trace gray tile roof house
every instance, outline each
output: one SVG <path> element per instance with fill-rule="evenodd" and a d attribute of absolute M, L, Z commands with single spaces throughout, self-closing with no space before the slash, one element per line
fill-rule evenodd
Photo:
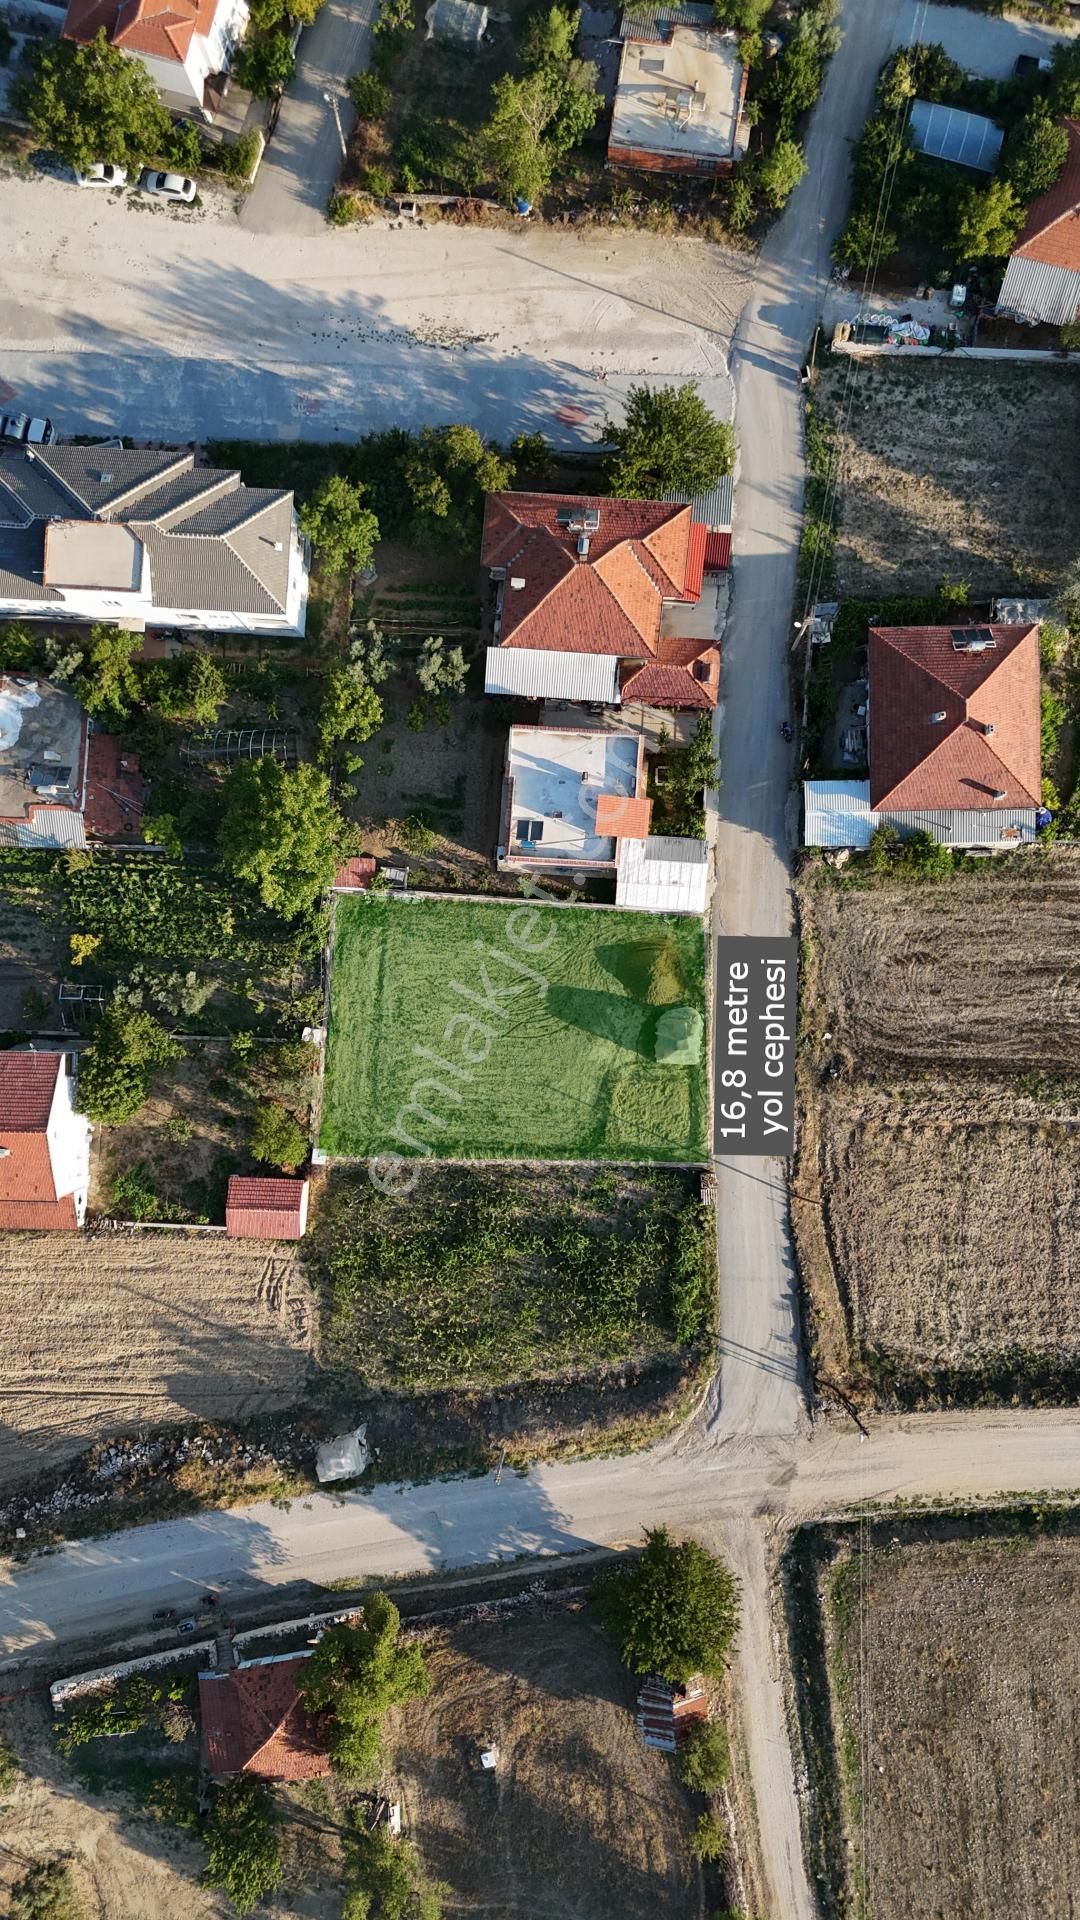
<path fill-rule="evenodd" d="M 15 447 L 0 452 L 0 615 L 112 620 L 137 630 L 149 625 L 177 625 L 201 630 L 304 633 L 308 576 L 291 493 L 245 486 L 237 472 L 197 466 L 191 452 L 124 450 L 106 446 L 51 446 L 39 448 Z"/>

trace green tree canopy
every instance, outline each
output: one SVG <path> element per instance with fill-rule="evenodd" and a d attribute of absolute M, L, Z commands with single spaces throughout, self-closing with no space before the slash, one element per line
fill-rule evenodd
<path fill-rule="evenodd" d="M 623 422 L 606 422 L 603 434 L 616 448 L 609 481 L 612 494 L 622 498 L 656 498 L 671 490 L 693 495 L 707 490 L 733 469 L 735 456 L 735 428 L 714 418 L 692 382 L 679 387 L 650 388 L 643 385 L 629 388 Z"/>
<path fill-rule="evenodd" d="M 715 14 L 718 25 L 741 33 L 752 34 L 758 31 L 772 0 L 715 0 Z"/>
<path fill-rule="evenodd" d="M 415 538 L 425 541 L 452 539 L 462 547 L 472 549 L 478 539 L 485 495 L 506 489 L 513 476 L 513 468 L 492 444 L 485 442 L 475 428 L 458 424 L 435 428 L 425 427 L 403 459 L 402 470 L 413 504 L 412 530 Z"/>
<path fill-rule="evenodd" d="M 1068 154 L 1069 140 L 1067 129 L 1053 120 L 1042 102 L 1016 126 L 1006 142 L 1003 171 L 1021 203 L 1029 203 L 1053 186 L 1061 174 Z"/>
<path fill-rule="evenodd" d="M 1023 221 L 1023 211 L 1011 182 L 999 177 L 990 180 L 985 187 L 967 187 L 960 195 L 957 211 L 956 246 L 958 254 L 967 261 L 1002 258 L 1010 252 Z"/>
<path fill-rule="evenodd" d="M 429 1684 L 425 1663 L 419 1646 L 399 1644 L 400 1614 L 385 1593 L 374 1593 L 365 1600 L 359 1621 L 330 1627 L 322 1636 L 298 1683 L 310 1712 L 332 1715 L 330 1750 L 335 1767 L 346 1776 L 370 1779 L 378 1769 L 381 1721 L 389 1708 L 425 1694 Z"/>
<path fill-rule="evenodd" d="M 341 1920 L 440 1920 L 442 1912 L 441 1888 L 425 1885 L 417 1852 L 407 1841 L 391 1838 L 384 1828 L 366 1831 L 363 1808 L 356 1808 L 353 1815 L 354 1830 L 345 1847 L 345 1873 L 346 1889 L 341 1911 Z"/>
<path fill-rule="evenodd" d="M 135 642 L 133 634 L 104 623 L 92 626 L 86 640 L 70 642 L 58 635 L 47 643 L 50 673 L 54 679 L 70 685 L 73 693 L 93 717 L 108 726 L 120 726 L 140 699 L 140 681 L 130 659 Z"/>
<path fill-rule="evenodd" d="M 312 542 L 322 566 L 333 574 L 359 570 L 369 565 L 379 534 L 379 524 L 375 514 L 363 505 L 365 487 L 338 474 L 328 477 L 299 510 L 300 527 Z"/>
<path fill-rule="evenodd" d="M 81 1109 L 94 1122 L 118 1126 L 135 1116 L 146 1100 L 151 1072 L 180 1058 L 184 1050 L 150 1013 L 114 1002 L 107 1007 L 88 1047 L 82 1052 L 79 1063 L 78 1096 Z"/>
<path fill-rule="evenodd" d="M 627 1575 L 613 1577 L 602 1592 L 601 1613 L 603 1624 L 614 1640 L 625 1663 L 636 1673 L 657 1673 L 672 1684 L 683 1684 L 696 1673 L 719 1677 L 738 1627 L 738 1585 L 724 1564 L 691 1539 L 675 1544 L 665 1527 L 646 1532 L 646 1543 L 636 1568 Z"/>
<path fill-rule="evenodd" d="M 224 812 L 219 832 L 219 857 L 225 870 L 254 888 L 263 904 L 290 919 L 309 909 L 329 885 L 338 866 L 351 848 L 353 835 L 332 802 L 328 777 L 308 762 L 289 772 L 275 759 L 264 758 L 256 762 L 241 762 L 231 769 L 224 786 Z"/>
<path fill-rule="evenodd" d="M 331 761 L 339 741 L 361 743 L 371 737 L 383 723 L 384 711 L 381 699 L 358 667 L 347 663 L 337 663 L 327 672 L 319 718 L 320 756 L 324 762 Z"/>
<path fill-rule="evenodd" d="M 254 1158 L 262 1163 L 271 1165 L 291 1174 L 307 1157 L 310 1142 L 300 1125 L 281 1103 L 267 1100 L 257 1107 L 252 1127 L 251 1150 Z"/>
<path fill-rule="evenodd" d="M 897 244 L 897 237 L 894 231 L 877 223 L 874 212 L 865 207 L 852 209 L 833 246 L 832 257 L 838 264 L 858 269 L 871 267 L 894 251 Z"/>
<path fill-rule="evenodd" d="M 239 1913 L 249 1913 L 280 1885 L 283 1873 L 277 1818 L 271 1794 L 263 1784 L 241 1775 L 214 1789 L 212 1809 L 204 1831 L 208 1857 L 205 1880 L 224 1891 Z"/>
<path fill-rule="evenodd" d="M 796 141 L 790 138 L 779 138 L 759 162 L 756 169 L 757 183 L 768 204 L 777 210 L 782 208 L 807 171 L 807 166 L 802 149 Z"/>
<path fill-rule="evenodd" d="M 272 98 L 281 94 L 293 78 L 295 63 L 290 37 L 282 26 L 261 34 L 252 34 L 241 47 L 234 62 L 234 73 L 238 84 L 259 98 Z"/>
<path fill-rule="evenodd" d="M 39 139 L 73 167 L 82 170 L 100 161 L 133 168 L 165 151 L 172 126 L 147 66 L 109 43 L 102 28 L 87 46 L 68 40 L 41 39 L 33 42 L 28 65 L 15 79 L 12 89 L 13 104 L 26 118 Z"/>
<path fill-rule="evenodd" d="M 469 670 L 461 646 L 447 648 L 442 636 L 428 636 L 424 643 L 417 669 L 418 682 L 423 691 L 434 696 L 445 693 L 460 694 L 464 691 Z"/>
<path fill-rule="evenodd" d="M 576 146 L 594 124 L 603 105 L 595 64 L 574 57 L 573 49 L 580 18 L 579 9 L 556 4 L 534 17 L 525 33 L 522 51 L 523 71 L 520 76 L 504 75 L 492 87 L 493 113 L 479 141 L 481 164 L 505 192 L 536 201 L 550 182 L 557 160 Z"/>
<path fill-rule="evenodd" d="M 200 725 L 211 725 L 216 719 L 219 708 L 228 699 L 228 684 L 221 666 L 213 656 L 201 650 L 186 650 L 171 660 L 155 664 L 145 672 L 142 691 L 146 705 L 167 719 L 188 719 Z"/>

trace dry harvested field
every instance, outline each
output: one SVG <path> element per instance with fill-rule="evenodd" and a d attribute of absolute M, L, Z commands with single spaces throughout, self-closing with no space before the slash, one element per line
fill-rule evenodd
<path fill-rule="evenodd" d="M 405 1822 L 430 1877 L 446 1883 L 445 1920 L 474 1916 L 502 1920 L 693 1920 L 704 1912 L 699 1877 L 687 1847 L 694 1814 L 664 1755 L 643 1748 L 634 1721 L 635 1684 L 599 1631 L 583 1614 L 519 1613 L 492 1624 L 455 1628 L 426 1647 L 432 1682 L 430 1695 L 402 1711 L 388 1750 L 389 1771 L 403 1799 Z M 480 1769 L 479 1750 L 493 1741 L 500 1750 L 500 1766 L 493 1776 Z"/>
<path fill-rule="evenodd" d="M 828 1699 L 802 1700 L 802 1721 L 810 1755 L 811 1829 L 825 1914 L 877 1920 L 1075 1920 L 1080 1874 L 1080 1636 L 1080 1541 L 1074 1533 L 955 1538 L 971 1529 L 943 1522 L 907 1532 L 903 1546 L 886 1545 L 899 1523 L 889 1522 L 880 1545 L 861 1563 L 851 1536 L 817 1584 L 824 1643 L 800 1648 L 804 1672 L 829 1673 Z"/>
<path fill-rule="evenodd" d="M 835 1049 L 884 1069 L 917 1066 L 1064 1074 L 1080 1072 L 1080 851 L 1062 847 L 953 875 L 947 882 L 804 888 L 817 976 L 816 1000 Z"/>
<path fill-rule="evenodd" d="M 946 358 L 898 364 L 894 361 L 860 362 L 851 387 L 852 402 L 843 433 L 840 521 L 836 554 L 840 591 L 849 596 L 932 593 L 943 577 L 969 581 L 975 597 L 1014 590 L 1045 591 L 1076 547 L 1075 504 L 1080 477 L 1080 372 L 1068 366 L 967 362 Z M 820 374 L 814 400 L 826 417 L 840 420 L 850 363 L 842 360 Z"/>
<path fill-rule="evenodd" d="M 819 871 L 800 892 L 807 963 L 803 985 L 803 1124 L 794 1211 L 817 1373 L 863 1394 L 919 1405 L 950 1396 L 1070 1398 L 1080 1380 L 1080 858 L 1057 848 L 1049 856 L 954 876 L 943 884 L 840 886 Z"/>
<path fill-rule="evenodd" d="M 6 1330 L 0 1366 L 0 1486 L 14 1485 L 32 1472 L 56 1466 L 102 1437 L 139 1427 L 194 1419 L 236 1420 L 293 1403 L 303 1393 L 314 1330 L 314 1306 L 294 1254 L 213 1236 L 117 1232 L 87 1236 L 11 1234 L 0 1237 L 0 1322 Z"/>

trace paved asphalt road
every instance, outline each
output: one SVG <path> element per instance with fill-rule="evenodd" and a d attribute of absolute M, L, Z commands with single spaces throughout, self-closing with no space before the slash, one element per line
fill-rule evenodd
<path fill-rule="evenodd" d="M 283 1512 L 269 1507 L 217 1513 L 76 1545 L 0 1573 L 0 1641 L 25 1657 L 81 1641 L 91 1621 L 121 1629 L 213 1582 L 237 1600 L 265 1589 L 371 1573 L 392 1574 L 627 1542 L 658 1519 L 696 1532 L 724 1549 L 744 1582 L 736 1681 L 766 1874 L 768 1911 L 785 1920 L 813 1920 L 814 1906 L 804 1867 L 773 1604 L 775 1547 L 790 1523 L 874 1497 L 992 1496 L 1012 1488 L 1059 1489 L 1080 1485 L 1080 1413 L 935 1416 L 876 1424 L 870 1438 L 809 1424 L 803 1406 L 783 1165 L 747 1160 L 720 1166 L 719 1239 L 723 1374 L 686 1430 L 648 1456 L 538 1468 L 528 1475 L 308 1499 Z M 786 663 L 802 486 L 798 369 L 818 311 L 830 240 L 842 218 L 848 143 L 866 114 L 879 61 L 907 32 L 911 0 L 843 0 L 844 45 L 834 60 L 807 144 L 811 170 L 767 244 L 738 332 L 734 361 L 741 445 L 733 615 L 726 642 L 722 689 L 718 925 L 725 933 L 785 930 L 791 913 L 785 819 L 789 766 L 776 726 L 786 703 Z M 651 329 L 666 288 L 636 295 L 637 324 Z M 619 299 L 617 268 L 607 298 Z"/>
<path fill-rule="evenodd" d="M 283 99 L 277 127 L 241 216 L 243 226 L 256 231 L 290 235 L 323 231 L 326 207 L 342 165 L 341 140 L 333 112 L 324 97 L 327 92 L 337 101 L 340 120 L 346 137 L 356 119 L 345 90 L 352 75 L 368 66 L 372 28 L 380 0 L 326 0 L 313 25 L 305 29 L 298 44 L 296 76 Z"/>

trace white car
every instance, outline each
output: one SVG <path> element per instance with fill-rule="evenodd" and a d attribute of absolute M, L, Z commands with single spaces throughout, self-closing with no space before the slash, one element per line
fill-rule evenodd
<path fill-rule="evenodd" d="M 109 163 L 96 163 L 83 172 L 75 169 L 75 181 L 81 187 L 94 187 L 119 188 L 125 186 L 128 177 L 126 168 Z"/>
<path fill-rule="evenodd" d="M 145 194 L 188 203 L 194 202 L 197 191 L 196 184 L 191 178 L 174 173 L 144 170 L 139 182 L 139 190 Z"/>

